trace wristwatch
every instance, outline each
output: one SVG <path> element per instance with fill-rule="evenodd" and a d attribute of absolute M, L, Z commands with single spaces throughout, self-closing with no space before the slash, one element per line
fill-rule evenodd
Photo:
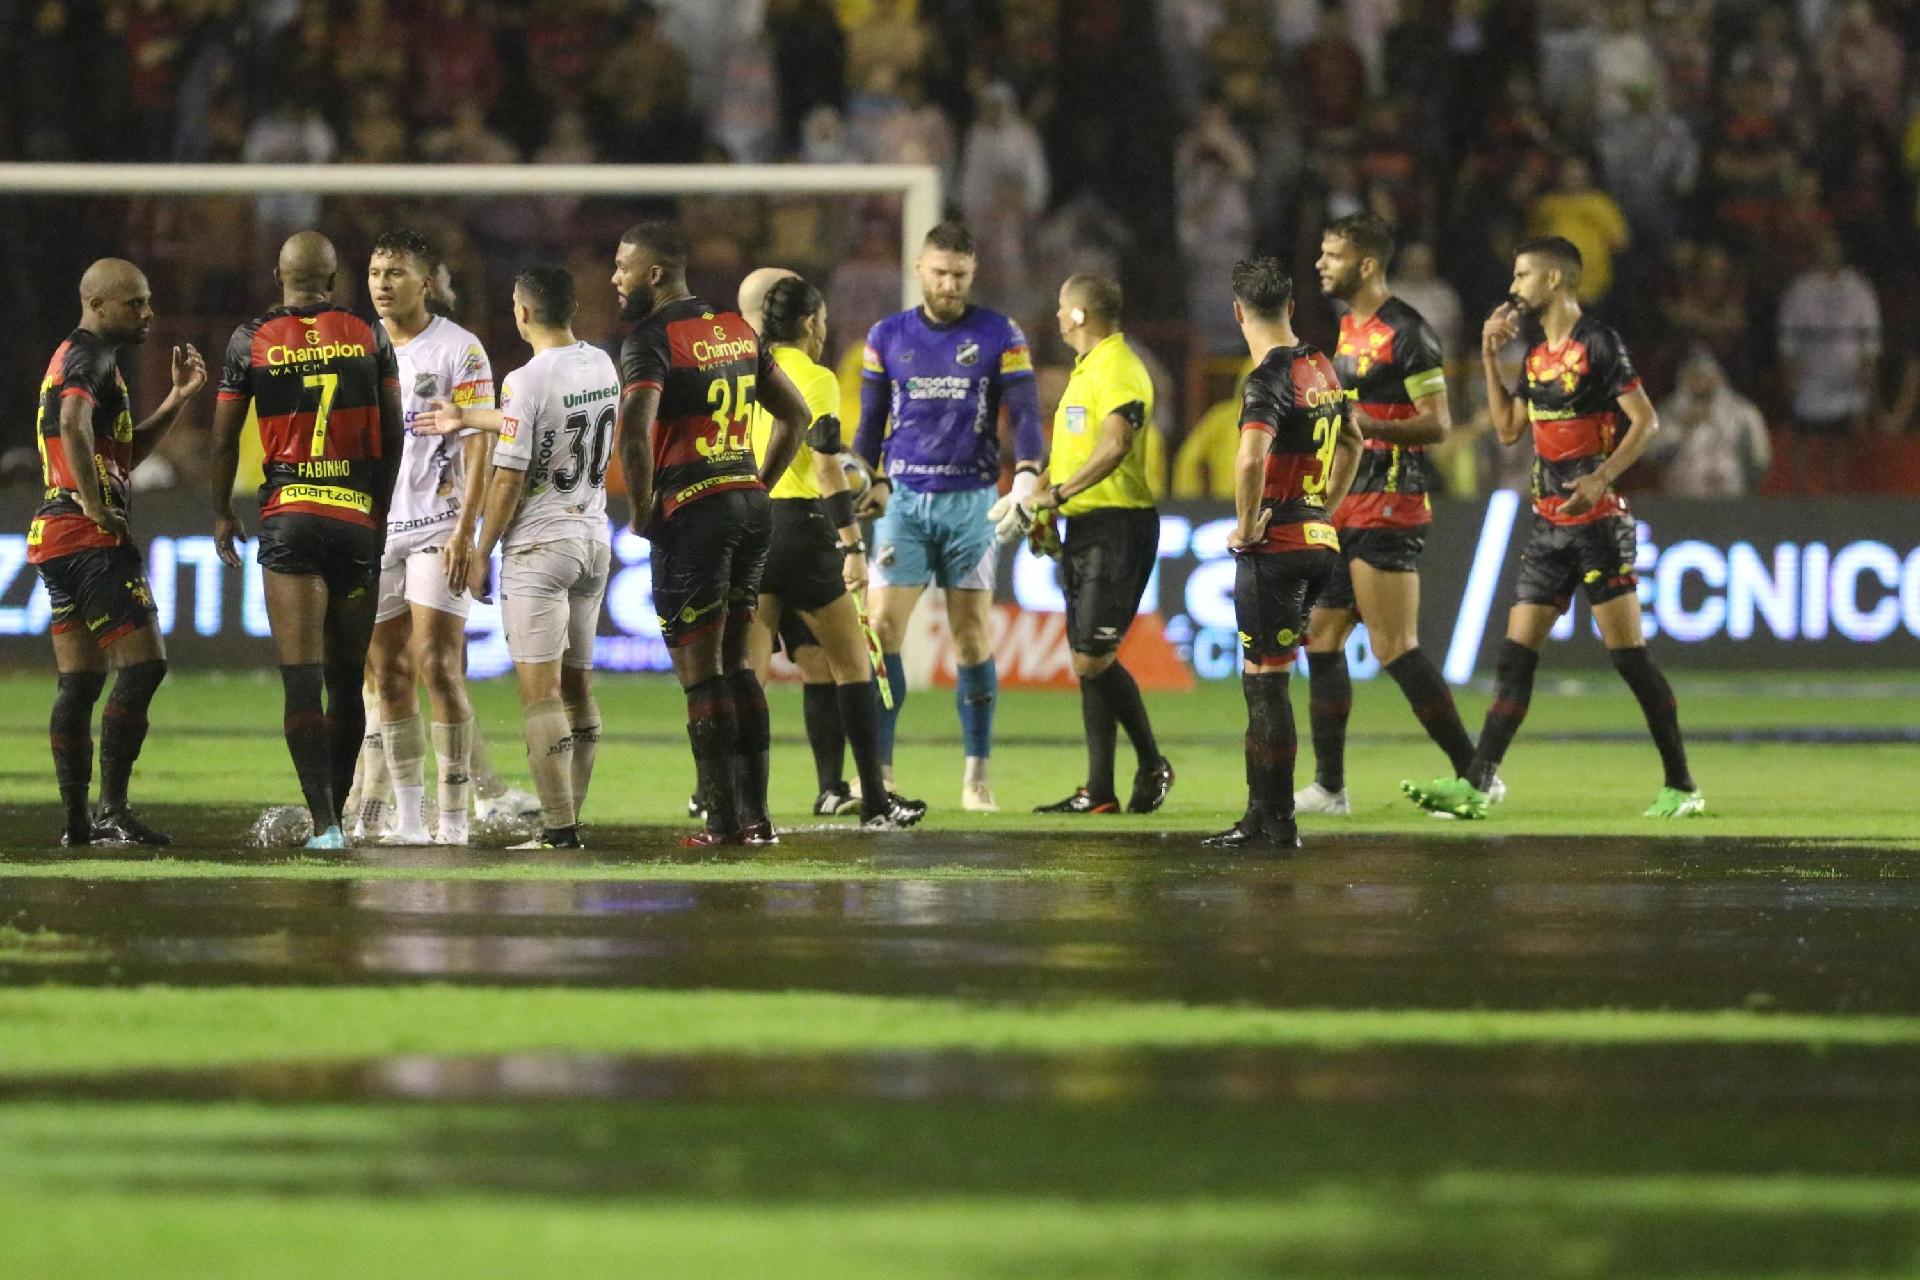
<path fill-rule="evenodd" d="M 1060 508 L 1067 499 L 1063 493 L 1059 482 L 1049 485 L 1050 506 L 1056 509 Z"/>
<path fill-rule="evenodd" d="M 852 543 L 836 543 L 841 555 L 865 554 L 867 548 L 863 540 L 857 540 Z"/>

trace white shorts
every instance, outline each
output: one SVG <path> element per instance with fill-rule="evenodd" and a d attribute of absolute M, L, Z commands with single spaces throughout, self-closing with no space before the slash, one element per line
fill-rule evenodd
<path fill-rule="evenodd" d="M 606 542 L 583 538 L 569 538 L 505 549 L 502 559 L 500 591 L 509 656 L 517 663 L 544 663 L 563 658 L 565 666 L 583 669 L 592 668 L 594 639 L 610 570 L 610 546 Z"/>
<path fill-rule="evenodd" d="M 421 605 L 464 619 L 468 618 L 472 605 L 472 598 L 464 591 L 456 595 L 448 588 L 444 563 L 439 547 L 423 550 L 394 549 L 390 546 L 381 564 L 376 621 L 383 622 L 407 612 L 410 605 Z"/>

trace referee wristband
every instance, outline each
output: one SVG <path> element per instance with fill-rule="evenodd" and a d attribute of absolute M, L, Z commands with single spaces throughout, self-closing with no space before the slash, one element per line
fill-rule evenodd
<path fill-rule="evenodd" d="M 852 526 L 855 522 L 854 507 L 851 492 L 842 490 L 824 495 L 823 504 L 825 512 L 834 528 L 839 529 Z"/>

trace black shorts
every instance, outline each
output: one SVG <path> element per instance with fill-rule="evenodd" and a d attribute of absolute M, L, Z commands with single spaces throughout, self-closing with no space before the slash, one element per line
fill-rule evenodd
<path fill-rule="evenodd" d="M 330 594 L 349 600 L 378 589 L 381 549 L 379 532 L 371 527 L 311 514 L 285 514 L 267 517 L 261 523 L 257 557 L 262 568 L 270 572 L 300 576 L 322 577 Z"/>
<path fill-rule="evenodd" d="M 1241 554 L 1236 557 L 1235 611 L 1244 657 L 1251 662 L 1291 661 L 1305 635 L 1308 615 L 1321 591 L 1328 585 L 1340 559 L 1339 553 L 1325 547 L 1265 554 Z"/>
<path fill-rule="evenodd" d="M 842 576 L 843 559 L 838 546 L 838 535 L 818 501 L 809 499 L 772 499 L 772 537 L 761 592 L 779 598 L 783 607 L 783 617 L 802 610 L 811 611 L 822 608 L 847 593 Z"/>
<path fill-rule="evenodd" d="M 1417 572 L 1419 559 L 1424 549 L 1428 525 L 1406 528 L 1383 527 L 1341 529 L 1339 533 L 1341 556 L 1332 578 L 1317 600 L 1318 607 L 1348 610 L 1357 608 L 1348 561 L 1356 558 L 1383 572 Z"/>
<path fill-rule="evenodd" d="M 782 608 L 776 630 L 776 646 L 791 659 L 799 649 L 818 645 L 819 641 L 807 622 L 795 608 Z"/>
<path fill-rule="evenodd" d="M 1522 554 L 1516 589 L 1516 603 L 1549 605 L 1562 612 L 1570 605 L 1575 587 L 1580 588 L 1592 606 L 1637 590 L 1638 578 L 1634 568 L 1637 555 L 1636 526 L 1632 517 L 1614 516 L 1582 524 L 1558 525 L 1538 516 Z"/>
<path fill-rule="evenodd" d="M 771 535 L 770 500 L 761 488 L 723 491 L 683 505 L 661 527 L 651 545 L 652 593 L 664 640 L 670 648 L 678 648 L 733 616 L 744 620 L 753 613 L 768 558 Z"/>
<path fill-rule="evenodd" d="M 129 544 L 83 550 L 40 563 L 37 567 L 48 592 L 51 609 L 51 630 L 55 635 L 85 628 L 102 650 L 124 635 L 156 623 L 156 615 L 140 551 Z"/>
<path fill-rule="evenodd" d="M 1072 516 L 1065 522 L 1060 577 L 1066 600 L 1067 635 L 1072 653 L 1096 657 L 1114 654 L 1132 622 L 1157 559 L 1160 523 L 1156 509 L 1109 508 Z"/>

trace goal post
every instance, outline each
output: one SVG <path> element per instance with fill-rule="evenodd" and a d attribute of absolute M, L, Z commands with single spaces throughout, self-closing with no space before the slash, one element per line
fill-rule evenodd
<path fill-rule="evenodd" d="M 107 197 L 292 194 L 421 196 L 435 191 L 451 198 L 502 196 L 586 196 L 655 199 L 689 196 L 898 195 L 901 199 L 902 307 L 916 306 L 922 296 L 911 264 L 925 235 L 941 218 L 943 194 L 939 169 L 925 165 L 541 165 L 372 165 L 0 163 L 0 191 L 10 195 L 77 195 Z"/>

